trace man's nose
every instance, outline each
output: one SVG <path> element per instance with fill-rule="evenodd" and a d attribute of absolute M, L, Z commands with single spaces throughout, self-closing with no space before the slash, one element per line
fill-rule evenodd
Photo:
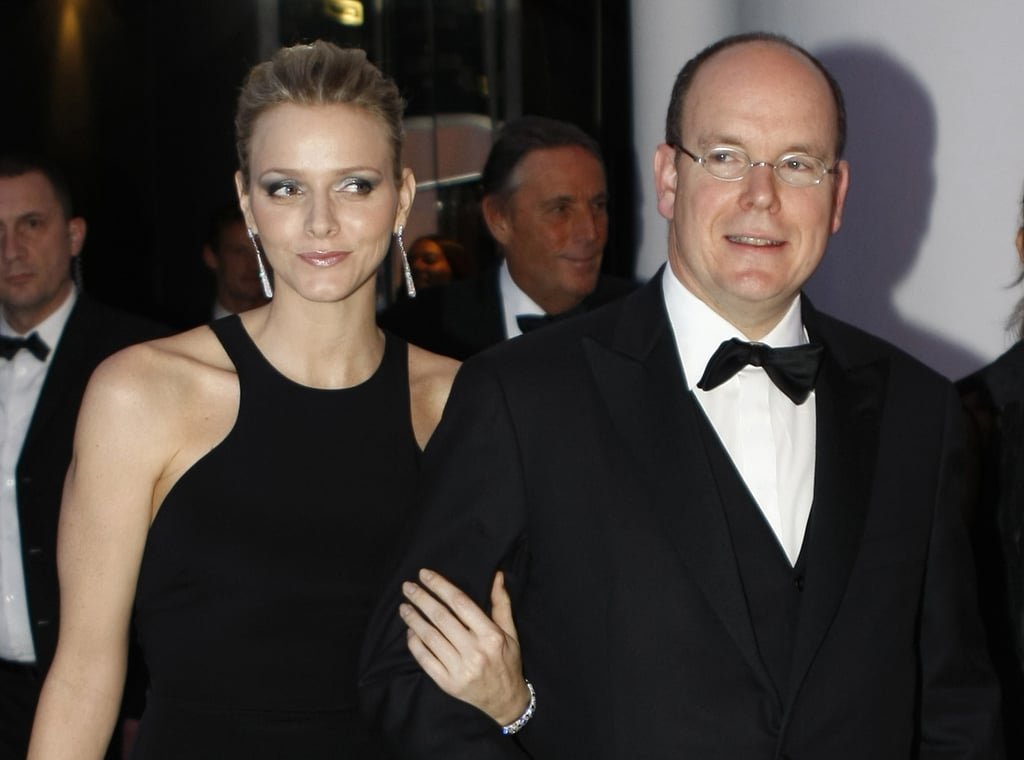
<path fill-rule="evenodd" d="M 753 163 L 748 173 L 742 180 L 745 186 L 742 198 L 744 204 L 761 208 L 774 209 L 778 206 L 778 184 L 779 180 L 773 166 L 766 161 Z"/>
<path fill-rule="evenodd" d="M 576 235 L 578 239 L 590 242 L 597 239 L 600 234 L 599 230 L 601 224 L 600 217 L 603 212 L 592 209 L 584 209 L 581 213 L 577 215 L 576 226 Z"/>
<path fill-rule="evenodd" d="M 0 231 L 0 260 L 7 261 L 11 260 L 17 256 L 15 236 L 6 231 Z"/>

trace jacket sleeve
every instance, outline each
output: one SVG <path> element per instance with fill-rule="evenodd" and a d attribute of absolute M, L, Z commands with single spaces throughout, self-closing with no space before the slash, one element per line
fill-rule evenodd
<path fill-rule="evenodd" d="M 419 667 L 407 649 L 405 627 L 398 614 L 402 581 L 414 578 L 422 566 L 439 571 L 473 598 L 482 609 L 489 610 L 489 592 L 495 570 L 504 569 L 515 613 L 525 553 L 525 500 L 515 429 L 498 380 L 475 362 L 460 369 L 443 417 L 423 456 L 420 511 L 396 563 L 397 571 L 387 585 L 367 631 L 361 667 L 360 686 L 363 711 L 374 730 L 396 758 L 431 758 L 484 760 L 526 757 L 515 738 L 503 736 L 495 722 L 480 711 L 443 693 Z"/>

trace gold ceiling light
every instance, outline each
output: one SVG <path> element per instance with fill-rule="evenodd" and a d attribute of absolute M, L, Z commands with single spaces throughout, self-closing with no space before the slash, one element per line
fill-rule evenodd
<path fill-rule="evenodd" d="M 324 0 L 324 10 L 325 14 L 339 23 L 348 26 L 362 26 L 365 18 L 364 9 L 364 4 L 358 0 Z"/>

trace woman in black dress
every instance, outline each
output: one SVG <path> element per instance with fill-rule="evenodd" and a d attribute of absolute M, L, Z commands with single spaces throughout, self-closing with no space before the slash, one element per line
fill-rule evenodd
<path fill-rule="evenodd" d="M 355 668 L 364 627 L 386 579 L 390 556 L 412 504 L 419 457 L 441 414 L 457 365 L 385 334 L 375 324 L 375 276 L 394 238 L 398 242 L 415 193 L 414 176 L 401 165 L 401 100 L 397 88 L 357 51 L 319 42 L 285 49 L 251 72 L 240 95 L 236 124 L 240 168 L 235 177 L 239 199 L 260 265 L 274 271 L 273 298 L 266 306 L 117 354 L 97 369 L 83 402 L 62 510 L 59 551 L 63 606 L 58 651 L 43 691 L 30 750 L 30 758 L 102 758 L 120 703 L 132 611 L 152 681 L 133 756 L 140 758 L 372 758 L 382 756 L 358 717 Z M 494 616 L 510 634 L 492 673 L 451 677 L 447 688 L 499 719 L 520 709 L 522 698 L 502 676 L 517 669 L 517 650 L 499 579 Z M 493 623 L 476 609 L 480 625 Z"/>

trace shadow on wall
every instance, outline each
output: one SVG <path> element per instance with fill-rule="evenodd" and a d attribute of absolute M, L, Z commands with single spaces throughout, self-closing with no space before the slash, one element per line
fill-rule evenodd
<path fill-rule="evenodd" d="M 815 53 L 834 74 L 843 89 L 846 100 L 849 134 L 846 155 L 851 165 L 851 184 L 841 229 L 834 237 L 823 261 L 805 289 L 817 306 L 892 342 L 948 376 L 958 378 L 983 362 L 983 358 L 922 325 L 909 322 L 897 310 L 895 290 L 913 267 L 928 228 L 935 184 L 936 115 L 930 98 L 923 85 L 910 70 L 877 48 L 852 45 L 819 50 Z"/>

